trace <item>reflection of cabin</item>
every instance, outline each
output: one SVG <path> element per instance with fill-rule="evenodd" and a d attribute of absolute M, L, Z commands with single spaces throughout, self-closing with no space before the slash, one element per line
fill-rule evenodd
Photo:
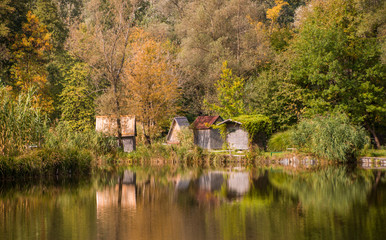
<path fill-rule="evenodd" d="M 206 174 L 201 176 L 199 179 L 199 189 L 203 190 L 214 191 L 220 190 L 224 180 L 223 173 L 221 172 L 210 172 Z"/>
<path fill-rule="evenodd" d="M 228 176 L 227 183 L 228 191 L 231 193 L 237 195 L 235 196 L 239 196 L 243 195 L 249 191 L 250 187 L 249 177 L 249 173 L 247 172 L 231 172 Z"/>
<path fill-rule="evenodd" d="M 175 189 L 179 191 L 187 190 L 189 187 L 191 180 L 190 178 L 179 178 L 176 182 L 176 184 Z"/>
<path fill-rule="evenodd" d="M 249 136 L 247 131 L 242 128 L 242 123 L 228 119 L 218 124 L 219 126 L 225 124 L 226 129 L 227 131 L 226 140 L 230 149 L 234 149 L 245 150 L 249 148 Z"/>
<path fill-rule="evenodd" d="M 122 176 L 118 179 L 118 183 L 114 186 L 106 186 L 102 191 L 97 191 L 96 195 L 97 201 L 97 205 L 98 209 L 105 207 L 115 207 L 119 205 L 123 207 L 136 207 L 136 173 L 128 170 L 125 170 Z"/>
<path fill-rule="evenodd" d="M 132 184 L 130 185 L 123 184 L 122 186 L 121 193 L 119 190 L 119 185 L 117 184 L 113 186 L 106 187 L 100 191 L 96 191 L 97 210 L 101 212 L 102 212 L 104 208 L 113 207 L 118 207 L 120 203 L 121 207 L 134 208 L 136 207 L 136 192 L 135 185 Z M 119 197 L 121 198 L 120 202 L 119 204 Z M 121 194 L 121 196 L 118 195 Z"/>
<path fill-rule="evenodd" d="M 122 135 L 122 139 L 124 152 L 130 152 L 136 150 L 136 122 L 135 117 L 129 116 L 121 116 L 120 120 L 121 120 Z M 96 131 L 102 132 L 112 136 L 118 137 L 117 130 L 117 121 L 116 117 L 100 116 L 96 116 Z"/>
<path fill-rule="evenodd" d="M 212 126 L 224 120 L 219 116 L 198 116 L 192 124 L 193 131 L 194 135 L 194 143 L 204 149 L 221 149 L 223 144 L 223 142 L 219 129 L 214 129 Z"/>
<path fill-rule="evenodd" d="M 123 176 L 122 183 L 125 184 L 136 184 L 136 173 L 128 170 L 125 170 Z"/>
<path fill-rule="evenodd" d="M 167 136 L 167 143 L 170 144 L 179 144 L 179 134 L 184 128 L 188 128 L 189 127 L 189 123 L 186 117 L 175 117 L 172 122 L 169 132 Z"/>

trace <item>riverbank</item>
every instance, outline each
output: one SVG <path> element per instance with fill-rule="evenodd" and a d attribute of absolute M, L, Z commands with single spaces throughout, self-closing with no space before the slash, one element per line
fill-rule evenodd
<path fill-rule="evenodd" d="M 63 175 L 68 175 L 89 174 L 91 171 L 95 161 L 95 157 L 88 150 L 75 150 L 69 149 L 65 150 L 55 149 L 36 149 L 19 156 L 0 156 L 0 179 L 9 179 L 31 177 Z"/>
<path fill-rule="evenodd" d="M 30 150 L 18 156 L 0 156 L 0 179 L 11 179 L 35 177 L 58 176 L 89 175 L 93 170 L 114 168 L 121 166 L 128 166 L 134 163 L 145 162 L 151 162 L 155 164 L 162 164 L 182 162 L 189 163 L 216 165 L 224 163 L 229 164 L 264 165 L 279 165 L 296 167 L 300 165 L 308 166 L 323 165 L 328 165 L 336 162 L 316 158 L 308 154 L 296 151 L 289 151 L 275 152 L 255 150 L 249 151 L 209 151 L 201 149 L 197 147 L 189 148 L 183 146 L 173 145 L 167 145 L 160 143 L 156 143 L 150 146 L 139 145 L 136 151 L 129 153 L 124 153 L 120 151 L 106 152 L 98 152 L 94 149 L 78 148 L 45 148 Z M 384 165 L 374 162 L 375 164 L 364 161 L 361 159 L 371 159 L 374 155 L 378 158 L 384 158 L 386 150 L 368 150 L 363 152 L 357 162 L 365 167 L 381 167 Z"/>

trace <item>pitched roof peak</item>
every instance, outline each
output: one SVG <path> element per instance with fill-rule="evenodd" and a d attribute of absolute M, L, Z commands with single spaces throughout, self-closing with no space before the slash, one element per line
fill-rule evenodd
<path fill-rule="evenodd" d="M 198 116 L 192 124 L 192 127 L 195 129 L 207 129 L 211 128 L 212 125 L 216 123 L 217 119 L 218 120 L 222 121 L 223 119 L 219 116 Z"/>

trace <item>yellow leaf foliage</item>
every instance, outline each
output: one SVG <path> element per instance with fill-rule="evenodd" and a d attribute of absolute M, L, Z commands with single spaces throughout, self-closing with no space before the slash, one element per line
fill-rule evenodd
<path fill-rule="evenodd" d="M 179 96 L 176 68 L 172 54 L 170 53 L 171 43 L 158 41 L 152 37 L 142 29 L 135 29 L 131 35 L 131 55 L 125 66 L 126 84 L 129 94 L 128 104 L 130 113 L 136 116 L 137 120 L 142 124 L 146 135 L 150 138 L 156 136 L 160 129 L 162 123 L 164 123 L 177 112 L 177 100 Z"/>
<path fill-rule="evenodd" d="M 272 8 L 267 10 L 266 14 L 267 18 L 268 19 L 269 19 L 274 23 L 276 22 L 280 14 L 281 9 L 286 5 L 288 5 L 288 3 L 282 0 L 275 0 L 275 6 Z"/>
<path fill-rule="evenodd" d="M 51 35 L 43 24 L 41 24 L 36 16 L 30 12 L 27 13 L 27 22 L 22 25 L 22 33 L 16 34 L 14 43 L 12 46 L 14 62 L 15 62 L 11 69 L 16 88 L 14 90 L 18 92 L 27 92 L 29 88 L 35 88 L 37 92 L 34 101 L 35 107 L 41 107 L 44 111 L 49 112 L 53 111 L 52 101 L 48 94 L 47 77 L 48 73 L 45 67 L 46 59 L 46 55 L 52 48 L 51 39 Z"/>

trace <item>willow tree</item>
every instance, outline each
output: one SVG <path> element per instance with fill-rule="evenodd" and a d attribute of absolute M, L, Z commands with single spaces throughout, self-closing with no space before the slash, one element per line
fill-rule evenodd
<path fill-rule="evenodd" d="M 73 26 L 70 32 L 70 36 L 69 45 L 72 53 L 79 58 L 87 63 L 93 70 L 94 83 L 97 91 L 102 93 L 97 106 L 100 114 L 104 114 L 117 117 L 117 133 L 120 147 L 122 145 L 122 129 L 120 120 L 120 116 L 123 114 L 122 109 L 122 103 L 124 94 L 122 90 L 123 72 L 124 64 L 129 56 L 127 55 L 129 43 L 130 30 L 134 24 L 136 7 L 129 1 L 121 0 L 112 0 L 108 1 L 96 0 L 90 0 L 85 7 L 85 20 L 83 23 Z"/>
<path fill-rule="evenodd" d="M 177 111 L 177 100 L 179 96 L 178 89 L 178 82 L 176 69 L 170 43 L 158 41 L 150 36 L 142 30 L 138 29 L 132 34 L 130 47 L 131 55 L 125 66 L 125 71 L 126 77 L 125 84 L 128 88 L 128 102 L 127 106 L 130 113 L 135 114 L 136 118 L 141 124 L 146 143 L 150 144 L 159 131 L 162 124 L 168 121 Z"/>

